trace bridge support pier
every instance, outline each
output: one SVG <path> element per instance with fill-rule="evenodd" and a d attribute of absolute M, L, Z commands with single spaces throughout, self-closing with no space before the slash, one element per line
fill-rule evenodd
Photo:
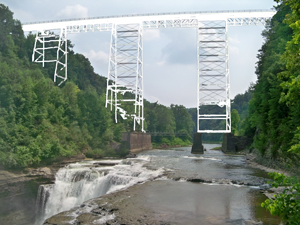
<path fill-rule="evenodd" d="M 144 133 L 138 132 L 124 132 L 122 135 L 122 147 L 130 150 L 130 153 L 134 153 L 145 150 L 149 150 L 152 149 L 151 136 L 152 135 Z"/>
<path fill-rule="evenodd" d="M 225 133 L 224 135 L 223 133 L 222 151 L 225 153 L 235 153 L 239 151 L 244 150 L 252 143 L 252 139 L 246 136 L 234 136 L 234 134 L 232 133 Z"/>
<path fill-rule="evenodd" d="M 194 133 L 194 137 L 191 153 L 194 154 L 203 154 L 204 152 L 204 148 L 202 144 L 202 134 L 200 133 Z"/>

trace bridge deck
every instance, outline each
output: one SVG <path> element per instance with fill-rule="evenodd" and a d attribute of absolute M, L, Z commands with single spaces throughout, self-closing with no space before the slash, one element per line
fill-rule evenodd
<path fill-rule="evenodd" d="M 260 25 L 265 22 L 266 19 L 271 17 L 277 12 L 273 10 L 244 10 L 230 11 L 225 11 L 212 11 L 171 13 L 145 14 L 128 15 L 118 16 L 98 17 L 73 19 L 65 20 L 58 20 L 38 22 L 29 23 L 25 23 L 22 25 L 25 32 L 41 30 L 53 30 L 68 27 L 68 33 L 75 33 L 81 31 L 110 31 L 113 24 L 119 24 L 142 23 L 144 28 L 156 28 L 179 27 L 198 27 L 198 21 L 207 21 L 226 20 L 229 26 L 254 25 Z"/>

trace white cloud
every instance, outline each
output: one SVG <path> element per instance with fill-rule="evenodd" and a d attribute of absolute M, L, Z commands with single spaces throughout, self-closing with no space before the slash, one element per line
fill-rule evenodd
<path fill-rule="evenodd" d="M 144 30 L 143 39 L 145 41 L 151 41 L 157 39 L 161 38 L 160 37 L 160 31 L 157 29 L 146 29 L 148 30 Z"/>
<path fill-rule="evenodd" d="M 21 9 L 13 9 L 14 15 L 14 19 L 18 19 L 21 20 L 22 23 L 26 22 L 30 22 L 34 21 L 34 18 L 33 14 L 32 14 Z"/>
<path fill-rule="evenodd" d="M 235 37 L 228 37 L 229 47 L 229 54 L 232 55 L 239 55 L 240 53 L 239 49 L 241 45 L 241 42 L 239 38 Z"/>
<path fill-rule="evenodd" d="M 95 52 L 94 50 L 90 50 L 89 52 L 83 54 L 86 56 L 86 57 L 90 59 L 90 61 L 97 63 L 104 64 L 108 63 L 109 57 L 110 56 L 106 53 L 102 51 Z"/>
<path fill-rule="evenodd" d="M 242 42 L 238 39 L 240 38 L 233 37 L 235 38 L 231 37 L 228 37 L 228 39 L 229 43 L 234 44 L 239 44 Z"/>
<path fill-rule="evenodd" d="M 161 61 L 160 61 L 155 64 L 159 66 L 164 66 L 166 64 L 165 60 Z"/>
<path fill-rule="evenodd" d="M 240 52 L 238 47 L 234 46 L 229 46 L 229 54 L 231 55 L 236 54 L 234 55 L 239 55 Z"/>
<path fill-rule="evenodd" d="M 88 17 L 88 9 L 79 4 L 71 6 L 67 6 L 56 14 L 56 17 L 63 18 L 84 18 Z"/>

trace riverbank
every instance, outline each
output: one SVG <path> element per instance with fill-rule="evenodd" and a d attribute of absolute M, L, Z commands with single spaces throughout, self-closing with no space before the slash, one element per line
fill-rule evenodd
<path fill-rule="evenodd" d="M 271 172 L 275 172 L 283 174 L 287 176 L 291 176 L 291 172 L 285 170 L 281 168 L 273 168 L 266 166 L 266 163 L 263 163 L 261 159 L 259 160 L 257 155 L 256 155 L 252 153 L 247 153 L 246 156 L 247 163 L 250 167 L 259 169 L 265 171 L 269 173 Z M 269 165 L 271 164 L 269 163 L 268 163 Z M 274 162 L 273 163 L 274 165 Z"/>

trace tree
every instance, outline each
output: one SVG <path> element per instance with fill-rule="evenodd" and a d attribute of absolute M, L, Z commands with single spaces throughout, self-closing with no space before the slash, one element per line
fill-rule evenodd
<path fill-rule="evenodd" d="M 240 121 L 240 119 L 238 111 L 235 109 L 234 108 L 231 112 L 231 130 L 234 135 L 238 135 L 238 129 L 237 131 L 238 125 L 238 124 Z"/>
<path fill-rule="evenodd" d="M 281 174 L 274 172 L 269 174 L 274 181 L 271 183 L 272 187 L 278 188 L 280 186 L 284 187 L 283 192 L 278 194 L 274 195 L 274 199 L 268 199 L 261 204 L 261 206 L 269 210 L 272 215 L 277 215 L 281 217 L 285 221 L 287 225 L 296 225 L 300 223 L 300 213 L 299 215 L 300 207 L 300 180 L 293 177 L 287 177 Z"/>
<path fill-rule="evenodd" d="M 259 52 L 258 57 L 258 61 L 256 69 L 257 78 L 258 78 L 257 82 L 254 86 L 253 96 L 250 102 L 249 109 L 249 116 L 245 120 L 248 124 L 245 129 L 250 134 L 254 135 L 254 145 L 259 151 L 262 156 L 268 157 L 274 159 L 281 157 L 287 157 L 292 138 L 291 132 L 293 132 L 295 124 L 290 123 L 290 119 L 291 111 L 284 102 L 280 101 L 283 90 L 281 85 L 282 80 L 278 75 L 285 70 L 285 65 L 282 60 L 282 56 L 285 50 L 286 43 L 292 38 L 292 31 L 288 25 L 283 23 L 285 16 L 291 12 L 290 7 L 282 4 L 277 7 L 277 12 L 271 20 L 267 23 L 266 28 L 262 34 L 265 39 L 265 42 Z"/>
<path fill-rule="evenodd" d="M 25 39 L 20 21 L 16 20 L 13 19 L 13 14 L 9 9 L 8 7 L 2 4 L 0 4 L 0 52 L 7 56 L 14 57 L 13 53 L 17 54 L 20 58 L 24 56 L 24 52 L 23 45 Z"/>
<path fill-rule="evenodd" d="M 176 132 L 179 133 L 184 133 L 188 134 L 186 136 L 182 136 L 181 139 L 188 140 L 192 141 L 192 136 L 191 134 L 193 130 L 194 124 L 193 120 L 192 120 L 191 116 L 187 110 L 183 105 L 175 105 L 171 104 L 171 109 L 173 113 L 175 119 L 176 127 Z"/>

